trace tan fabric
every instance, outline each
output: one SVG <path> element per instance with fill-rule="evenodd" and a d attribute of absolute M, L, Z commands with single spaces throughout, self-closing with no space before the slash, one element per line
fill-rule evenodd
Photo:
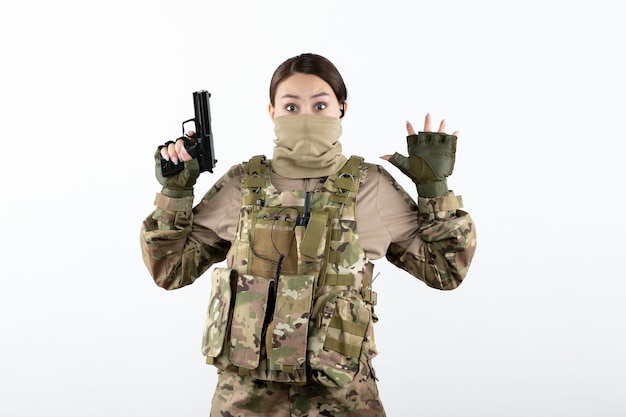
<path fill-rule="evenodd" d="M 272 169 L 284 177 L 293 179 L 302 178 L 313 178 L 335 174 L 347 161 L 346 157 L 341 154 L 342 148 L 339 138 L 342 133 L 341 119 L 335 117 L 307 115 L 281 116 L 274 118 L 276 136 L 274 154 L 272 160 Z"/>
<path fill-rule="evenodd" d="M 370 170 L 357 198 L 356 216 L 361 245 L 367 256 L 371 259 L 378 259 L 384 256 L 390 243 L 418 239 L 415 245 L 419 248 L 422 241 L 417 237 L 418 223 L 417 215 L 397 191 L 377 170 Z M 197 226 L 214 231 L 222 240 L 233 241 L 237 227 L 237 222 L 239 217 L 240 177 L 238 176 L 230 179 L 223 189 L 207 203 L 199 205 L 195 210 L 194 217 L 194 230 L 190 236 L 195 240 L 202 240 L 199 236 L 195 236 Z M 271 179 L 274 185 L 279 191 L 286 190 L 298 190 L 307 189 L 311 191 L 320 186 L 320 178 L 308 179 L 288 179 L 273 171 Z"/>
<path fill-rule="evenodd" d="M 476 249 L 476 229 L 472 217 L 460 207 L 463 201 L 451 192 L 439 197 L 413 199 L 381 166 L 366 164 L 368 174 L 356 199 L 356 220 L 361 247 L 369 259 L 374 260 L 384 257 L 394 265 L 408 272 L 433 288 L 448 290 L 457 288 L 466 276 Z M 179 288 L 192 283 L 212 265 L 225 259 L 235 236 L 241 203 L 241 165 L 235 165 L 225 173 L 203 197 L 200 203 L 191 211 L 186 210 L 188 202 L 179 202 L 157 196 L 157 207 L 142 223 L 140 238 L 144 262 L 158 286 L 169 289 Z M 272 179 L 275 187 L 292 190 L 313 189 L 321 186 L 318 180 L 287 179 L 273 172 Z M 176 205 L 184 211 L 171 211 Z"/>

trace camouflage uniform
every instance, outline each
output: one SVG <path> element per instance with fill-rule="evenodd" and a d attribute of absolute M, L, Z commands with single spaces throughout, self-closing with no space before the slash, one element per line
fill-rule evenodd
<path fill-rule="evenodd" d="M 329 388 L 319 384 L 312 383 L 304 385 L 279 383 L 257 380 L 248 376 L 242 376 L 235 372 L 220 372 L 217 388 L 214 394 L 210 416 L 229 417 L 240 417 L 249 416 L 262 417 L 331 416 L 354 417 L 375 417 L 386 416 L 379 398 L 375 381 L 370 374 L 370 368 L 363 363 L 353 383 L 341 388 Z"/>
<path fill-rule="evenodd" d="M 306 189 L 297 189 L 293 180 L 279 179 L 263 156 L 233 168 L 217 182 L 196 207 L 191 209 L 193 198 L 174 199 L 158 194 L 156 201 L 157 209 L 143 223 L 141 240 L 145 262 L 159 287 L 174 289 L 190 284 L 214 263 L 227 259 L 227 268 L 215 268 L 212 273 L 212 290 L 202 348 L 208 362 L 219 367 L 218 386 L 213 399 L 212 415 L 236 416 L 265 415 L 336 415 L 383 416 L 384 412 L 379 400 L 371 360 L 376 354 L 373 332 L 375 296 L 371 289 L 373 265 L 369 261 L 385 255 L 391 262 L 422 280 L 430 286 L 444 290 L 456 288 L 465 276 L 475 249 L 475 230 L 470 216 L 461 210 L 461 200 L 452 194 L 430 199 L 419 198 L 417 205 L 384 169 L 353 156 L 340 172 L 321 180 L 311 192 L 311 215 L 307 228 L 297 224 L 302 217 Z"/>

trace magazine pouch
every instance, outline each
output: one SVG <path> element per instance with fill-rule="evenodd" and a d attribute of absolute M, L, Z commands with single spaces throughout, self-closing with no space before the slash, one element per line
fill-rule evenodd
<path fill-rule="evenodd" d="M 264 333 L 264 325 L 267 309 L 269 296 L 274 280 L 247 275 L 239 275 L 237 282 L 236 293 L 230 330 L 230 362 L 237 367 L 252 370 L 259 366 L 261 351 L 261 343 Z"/>
<path fill-rule="evenodd" d="M 202 343 L 202 352 L 207 358 L 207 362 L 213 363 L 223 350 L 226 336 L 228 333 L 229 321 L 229 317 L 234 301 L 233 297 L 238 273 L 232 269 L 226 268 L 215 268 L 212 272 L 212 286 L 210 299 L 206 314 L 205 327 Z"/>
<path fill-rule="evenodd" d="M 341 387 L 351 382 L 359 370 L 361 355 L 371 316 L 371 308 L 359 297 L 352 294 L 348 290 L 338 295 L 328 294 L 330 297 L 322 297 L 317 300 L 321 304 L 313 310 L 317 314 L 312 321 L 311 335 L 309 345 L 309 357 L 312 379 L 321 384 L 328 387 Z"/>
<path fill-rule="evenodd" d="M 267 345 L 268 366 L 270 371 L 277 371 L 292 374 L 301 374 L 305 372 L 306 353 L 310 314 L 313 291 L 314 276 L 308 275 L 295 275 L 289 276 L 281 275 L 278 282 L 273 318 L 268 328 L 266 341 Z"/>
<path fill-rule="evenodd" d="M 233 366 L 241 368 L 254 369 L 258 367 L 260 358 L 260 351 L 264 322 L 266 314 L 269 294 L 275 280 L 256 277 L 249 275 L 241 275 L 236 271 L 229 268 L 215 268 L 212 273 L 212 291 L 207 311 L 205 328 L 203 337 L 202 352 L 206 357 L 207 363 L 215 365 L 220 369 L 227 369 Z"/>

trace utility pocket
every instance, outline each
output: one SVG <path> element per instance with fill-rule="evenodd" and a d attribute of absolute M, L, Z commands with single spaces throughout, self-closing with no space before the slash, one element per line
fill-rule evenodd
<path fill-rule="evenodd" d="M 230 329 L 230 363 L 241 368 L 254 369 L 259 366 L 262 340 L 264 331 L 264 325 L 268 304 L 268 300 L 274 280 L 248 275 L 240 275 L 237 280 L 236 293 Z"/>
<path fill-rule="evenodd" d="M 297 275 L 298 261 L 294 231 L 295 223 L 298 213 L 296 209 L 288 209 L 280 207 L 265 207 L 255 214 L 260 218 L 255 218 L 251 233 L 250 256 L 250 272 L 255 276 L 271 279 L 281 274 L 290 275 Z"/>
<path fill-rule="evenodd" d="M 315 322 L 312 326 L 309 348 L 309 357 L 312 374 L 312 378 L 319 383 L 328 387 L 341 387 L 351 382 L 359 370 L 360 358 L 365 338 L 371 318 L 371 312 L 369 306 L 358 297 L 345 294 L 338 297 L 327 300 L 316 318 Z"/>
<path fill-rule="evenodd" d="M 273 318 L 267 332 L 267 348 L 270 371 L 280 371 L 294 374 L 299 370 L 304 371 L 306 359 L 307 340 L 312 299 L 314 277 L 310 275 L 286 276 L 279 277 Z"/>
<path fill-rule="evenodd" d="M 313 210 L 310 219 L 306 228 L 302 226 L 296 226 L 295 231 L 296 240 L 299 249 L 298 254 L 300 262 L 318 262 L 323 258 L 326 249 L 328 213 L 322 210 Z"/>
<path fill-rule="evenodd" d="M 230 311 L 234 302 L 233 295 L 238 273 L 232 269 L 224 268 L 215 268 L 212 272 L 212 290 L 206 315 L 205 328 L 202 343 L 202 353 L 206 356 L 209 363 L 213 363 L 223 350 L 226 336 L 228 333 Z"/>
<path fill-rule="evenodd" d="M 269 294 L 274 281 L 263 278 L 246 275 L 241 275 L 236 271 L 229 268 L 215 268 L 212 273 L 212 290 L 207 313 L 202 345 L 202 352 L 207 358 L 207 363 L 213 364 L 221 369 L 226 369 L 232 365 L 249 369 L 256 369 L 259 364 L 263 327 L 266 314 Z"/>

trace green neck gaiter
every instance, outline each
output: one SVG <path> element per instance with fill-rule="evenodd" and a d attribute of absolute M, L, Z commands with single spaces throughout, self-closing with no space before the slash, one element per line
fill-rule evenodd
<path fill-rule="evenodd" d="M 328 176 L 337 172 L 346 163 L 347 158 L 341 154 L 342 148 L 341 144 L 338 140 L 342 133 L 341 121 L 338 117 L 307 115 L 288 115 L 274 117 L 276 139 L 272 163 L 272 169 L 280 175 L 290 179 L 313 178 Z"/>

